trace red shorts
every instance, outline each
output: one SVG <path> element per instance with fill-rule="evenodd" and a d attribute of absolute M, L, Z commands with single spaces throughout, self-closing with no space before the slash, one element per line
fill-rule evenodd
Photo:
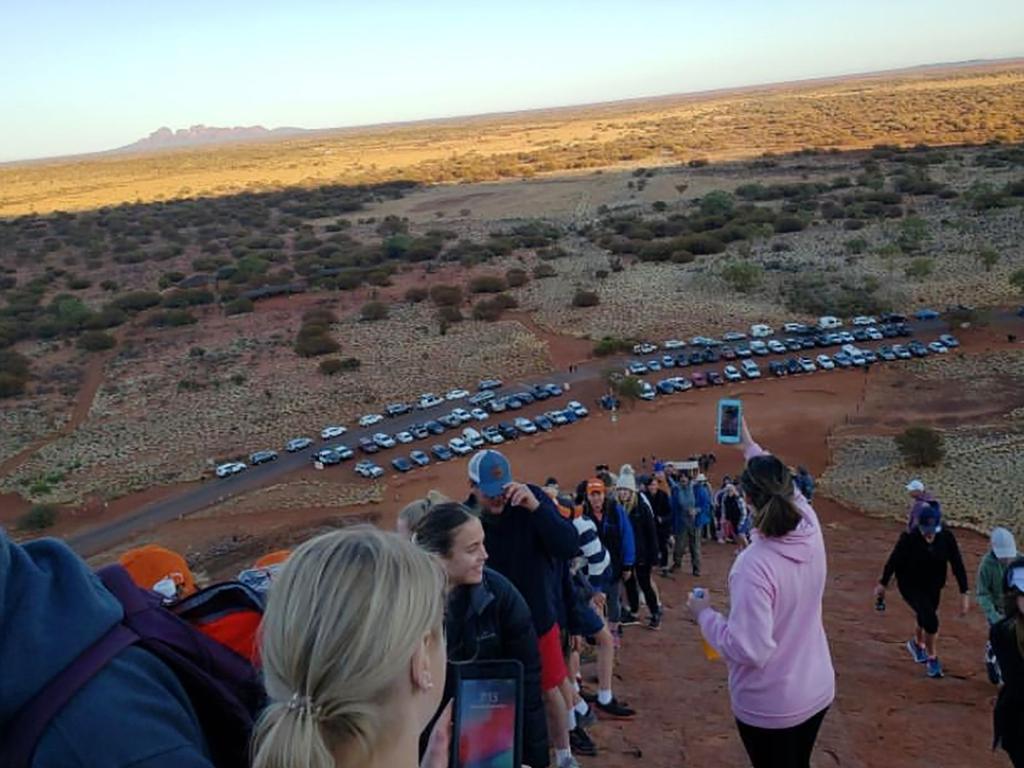
<path fill-rule="evenodd" d="M 566 678 L 568 673 L 561 647 L 561 628 L 556 622 L 543 636 L 539 637 L 538 644 L 541 668 L 541 689 L 545 691 L 559 687 Z"/>

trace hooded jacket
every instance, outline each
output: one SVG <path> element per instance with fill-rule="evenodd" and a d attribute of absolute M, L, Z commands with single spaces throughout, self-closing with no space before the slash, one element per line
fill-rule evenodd
<path fill-rule="evenodd" d="M 611 559 L 611 567 L 605 571 L 611 583 L 621 579 L 623 569 L 634 567 L 635 561 L 635 544 L 633 530 L 626 512 L 618 502 L 606 496 L 602 509 L 597 512 L 592 508 L 588 499 L 584 505 L 584 514 L 594 521 L 600 538 Z"/>
<path fill-rule="evenodd" d="M 815 512 L 797 488 L 793 499 L 802 517 L 796 529 L 780 538 L 768 538 L 753 530 L 751 544 L 739 554 L 729 574 L 730 610 L 728 618 L 708 607 L 697 618 L 706 641 L 722 655 L 728 666 L 732 710 L 739 721 L 756 727 L 778 729 L 799 725 L 829 705 L 835 696 L 835 675 L 822 620 L 822 600 L 826 579 L 826 555 L 821 527 Z M 746 451 L 747 460 L 765 452 L 754 443 Z"/>
<path fill-rule="evenodd" d="M 693 492 L 695 505 L 697 512 L 695 523 L 698 527 L 703 527 L 711 522 L 712 501 L 712 495 L 709 487 L 706 481 L 700 481 L 693 484 Z"/>
<path fill-rule="evenodd" d="M 190 701 L 174 673 L 156 657 L 141 648 L 128 647 L 84 685 L 54 717 L 37 744 L 32 765 L 41 767 L 94 768 L 212 768 L 200 725 Z M 124 615 L 120 604 L 67 546 L 54 539 L 42 539 L 22 545 L 13 544 L 0 529 L 0 733 L 41 688 L 118 623 Z"/>
<path fill-rule="evenodd" d="M 1017 617 L 1010 617 L 1002 620 L 990 628 L 990 642 L 999 665 L 1003 683 L 999 692 L 993 715 L 994 727 L 994 746 L 998 746 L 1002 741 L 1019 742 L 1024 735 L 1024 659 L 1020 654 L 1017 638 Z"/>
<path fill-rule="evenodd" d="M 983 611 L 990 626 L 1000 622 L 1004 617 L 1004 580 L 1007 567 L 995 556 L 994 552 L 990 550 L 981 561 L 978 572 L 976 588 L 976 594 L 978 602 Z"/>
<path fill-rule="evenodd" d="M 902 533 L 885 566 L 880 583 L 887 587 L 894 574 L 897 580 L 900 593 L 906 597 L 911 596 L 937 594 L 945 585 L 947 577 L 947 562 L 951 567 L 961 593 L 968 594 L 968 578 L 955 536 L 949 529 L 943 528 L 936 533 L 933 543 L 928 543 L 919 530 L 909 533 Z"/>
<path fill-rule="evenodd" d="M 670 501 L 672 505 L 672 533 L 677 536 L 694 526 L 695 510 L 695 499 L 692 482 L 681 483 L 675 480 L 670 480 Z"/>
<path fill-rule="evenodd" d="M 537 638 L 526 602 L 509 580 L 490 568 L 485 568 L 482 582 L 476 585 L 456 587 L 449 597 L 445 621 L 449 662 L 515 659 L 523 664 L 523 701 L 524 705 L 523 758 L 527 765 L 543 768 L 549 765 L 547 723 L 541 692 L 541 671 Z"/>
<path fill-rule="evenodd" d="M 659 557 L 658 540 L 654 511 L 654 507 L 646 492 L 639 492 L 636 497 L 636 503 L 629 514 L 630 523 L 633 529 L 635 546 L 635 565 L 653 567 L 657 565 Z M 667 495 L 660 491 L 655 496 L 659 499 L 664 501 L 664 506 L 668 506 Z"/>

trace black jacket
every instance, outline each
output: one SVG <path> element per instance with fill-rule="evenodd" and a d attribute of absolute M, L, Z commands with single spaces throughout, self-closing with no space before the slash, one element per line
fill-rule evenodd
<path fill-rule="evenodd" d="M 1006 737 L 1014 738 L 1019 742 L 1024 736 L 1024 660 L 1020 653 L 1016 635 L 1016 617 L 1010 617 L 992 626 L 990 630 L 990 641 L 1001 671 L 1003 683 L 998 696 L 994 712 L 994 746 L 998 746 Z"/>
<path fill-rule="evenodd" d="M 672 511 L 670 499 L 667 492 L 659 488 L 654 494 L 648 496 L 653 511 L 656 527 L 656 531 L 661 531 L 667 534 L 671 532 L 672 526 Z"/>
<path fill-rule="evenodd" d="M 482 582 L 478 585 L 458 587 L 449 596 L 445 622 L 449 661 L 454 663 L 478 660 L 518 660 L 524 669 L 524 704 L 523 759 L 526 764 L 536 768 L 549 766 L 547 724 L 541 693 L 541 672 L 537 637 L 526 602 L 509 580 L 490 568 L 485 568 Z"/>
<path fill-rule="evenodd" d="M 483 512 L 481 518 L 485 533 L 485 544 L 489 555 L 488 566 L 506 577 L 521 594 L 529 608 L 537 635 L 542 636 L 556 624 L 559 611 L 558 602 L 563 601 L 563 563 L 576 555 L 579 547 L 577 531 L 571 521 L 564 519 L 548 496 L 538 486 L 530 485 L 531 490 L 541 504 L 533 513 L 523 507 L 506 505 L 501 514 L 496 515 Z"/>
<path fill-rule="evenodd" d="M 630 522 L 633 528 L 635 544 L 635 565 L 640 566 L 655 567 L 659 561 L 659 554 L 657 530 L 653 507 L 645 493 L 639 493 L 633 509 L 629 514 Z M 663 496 L 666 508 L 668 504 L 667 494 L 660 490 L 657 495 Z"/>
<path fill-rule="evenodd" d="M 944 528 L 937 533 L 933 542 L 929 544 L 918 530 L 902 533 L 885 566 L 881 580 L 882 586 L 887 586 L 895 573 L 901 594 L 936 593 L 945 586 L 947 575 L 947 564 L 951 566 L 961 593 L 966 594 L 968 590 L 968 578 L 957 542 L 951 530 Z"/>

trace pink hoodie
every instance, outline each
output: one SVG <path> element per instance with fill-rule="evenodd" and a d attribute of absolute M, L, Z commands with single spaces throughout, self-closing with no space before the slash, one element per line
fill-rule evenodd
<path fill-rule="evenodd" d="M 822 601 L 826 578 L 826 556 L 822 532 L 816 513 L 798 489 L 793 498 L 803 518 L 795 530 L 780 538 L 764 538 L 754 529 L 751 545 L 739 554 L 729 574 L 730 610 L 728 619 L 708 607 L 697 617 L 703 636 L 727 661 L 731 702 L 734 714 L 741 722 L 760 728 L 783 729 L 800 724 L 833 702 L 835 691 L 835 676 L 822 620 Z M 746 459 L 765 453 L 756 443 L 746 450 Z"/>

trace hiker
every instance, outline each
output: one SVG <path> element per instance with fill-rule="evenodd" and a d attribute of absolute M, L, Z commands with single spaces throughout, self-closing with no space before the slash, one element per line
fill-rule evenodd
<path fill-rule="evenodd" d="M 743 505 L 739 492 L 735 485 L 731 484 L 726 487 L 722 502 L 723 510 L 723 540 L 727 543 L 733 543 L 737 542 L 744 514 Z"/>
<path fill-rule="evenodd" d="M 668 507 L 667 494 L 659 489 L 655 476 L 640 476 L 639 481 L 639 492 L 616 491 L 620 501 L 627 510 L 634 533 L 635 557 L 633 576 L 625 585 L 631 613 L 639 614 L 639 591 L 643 592 L 649 615 L 647 627 L 652 630 L 660 629 L 662 618 L 661 602 L 652 581 L 652 572 L 658 561 L 658 543 L 654 510 L 652 499 L 656 499 L 660 506 Z M 632 471 L 630 465 L 624 465 L 622 469 Z"/>
<path fill-rule="evenodd" d="M 399 536 L 361 525 L 326 533 L 302 544 L 290 557 L 270 593 L 261 633 L 261 660 L 270 701 L 257 726 L 253 742 L 253 768 L 305 767 L 314 768 L 367 768 L 378 765 L 412 768 L 421 765 L 418 752 L 420 733 L 435 715 L 446 684 L 446 652 L 443 622 L 445 573 L 437 559 Z M 448 765 L 448 715 L 435 728 L 424 764 L 436 768 Z"/>
<path fill-rule="evenodd" d="M 0 528 L 0 668 L 2 675 L 0 702 L 0 765 L 17 766 L 16 751 L 25 756 L 20 765 L 42 767 L 72 765 L 82 768 L 210 768 L 214 765 L 196 712 L 182 684 L 171 668 L 149 651 L 132 644 L 120 651 L 51 715 L 47 712 L 31 718 L 27 726 L 42 725 L 37 739 L 14 721 L 33 700 L 47 706 L 64 694 L 60 689 L 42 693 L 62 672 L 119 626 L 125 613 L 121 605 L 77 555 L 60 540 L 45 538 L 19 545 L 11 542 Z"/>
<path fill-rule="evenodd" d="M 714 534 L 712 511 L 713 503 L 709 485 L 705 474 L 699 473 L 692 485 L 695 511 L 694 524 L 695 529 L 706 534 L 706 538 L 711 539 Z M 700 576 L 699 540 L 697 546 L 697 558 L 692 558 L 693 550 L 691 546 L 691 559 L 694 565 L 693 576 Z"/>
<path fill-rule="evenodd" d="M 708 596 L 691 593 L 687 604 L 707 643 L 723 656 L 728 666 L 730 697 L 742 741 L 754 768 L 808 768 L 819 728 L 835 696 L 835 675 L 822 620 L 822 601 L 826 579 L 826 555 L 821 526 L 813 508 L 794 485 L 793 478 L 783 462 L 767 453 L 752 439 L 744 419 L 739 446 L 747 462 L 740 481 L 754 511 L 754 541 L 736 559 L 729 574 L 729 614 L 727 618 L 711 608 Z"/>
<path fill-rule="evenodd" d="M 1017 557 L 1017 550 L 1014 538 L 1011 532 L 1005 528 L 997 527 L 991 533 L 991 548 L 982 559 L 978 570 L 976 590 L 976 597 L 990 627 L 1005 619 L 1005 576 L 1007 568 Z M 986 671 L 991 682 L 997 686 L 1000 682 L 999 669 L 990 642 L 986 647 Z"/>
<path fill-rule="evenodd" d="M 794 480 L 800 490 L 808 501 L 812 500 L 815 488 L 815 481 L 805 466 L 798 467 Z"/>
<path fill-rule="evenodd" d="M 541 687 L 548 718 L 548 734 L 555 751 L 556 768 L 576 768 L 577 763 L 570 749 L 567 706 L 559 689 L 567 674 L 561 646 L 561 628 L 558 622 L 559 602 L 564 599 L 562 582 L 564 563 L 576 555 L 579 545 L 576 530 L 570 522 L 562 518 L 551 499 L 539 487 L 514 481 L 508 460 L 497 450 L 482 450 L 473 455 L 467 467 L 472 493 L 467 504 L 470 508 L 479 508 L 491 567 L 504 576 L 518 589 L 529 607 L 537 636 L 541 667 Z"/>
<path fill-rule="evenodd" d="M 658 548 L 658 564 L 660 575 L 664 577 L 669 577 L 670 553 L 673 548 L 673 520 L 675 515 L 679 513 L 678 506 L 678 499 L 674 502 L 672 496 L 672 488 L 669 481 L 667 467 L 662 462 L 654 466 L 653 477 L 657 484 L 658 490 L 652 502 L 655 518 L 656 533 Z"/>
<path fill-rule="evenodd" d="M 156 592 L 169 602 L 191 595 L 197 590 L 193 575 L 185 559 L 179 554 L 158 545 L 147 545 L 142 547 L 130 549 L 120 556 L 119 561 L 139 587 Z"/>
<path fill-rule="evenodd" d="M 485 566 L 488 557 L 485 545 L 483 525 L 463 504 L 449 502 L 433 506 L 420 520 L 413 532 L 414 543 L 440 558 L 449 578 L 445 624 L 448 661 L 453 662 L 516 659 L 522 664 L 524 673 L 523 700 L 524 704 L 523 761 L 532 768 L 545 768 L 549 764 L 546 716 L 540 688 L 540 661 L 536 634 L 527 604 L 518 591 L 504 576 Z"/>
<path fill-rule="evenodd" d="M 712 523 L 712 529 L 715 534 L 715 538 L 720 544 L 724 542 L 724 500 L 728 487 L 733 484 L 733 479 L 728 475 L 723 477 L 720 487 L 715 493 L 713 497 L 713 513 L 714 519 Z"/>
<path fill-rule="evenodd" d="M 916 529 L 918 516 L 923 509 L 936 501 L 925 489 L 923 482 L 918 479 L 912 479 L 905 487 L 911 498 L 907 515 L 907 532 L 912 533 Z"/>
<path fill-rule="evenodd" d="M 683 557 L 688 548 L 690 553 L 692 569 L 699 572 L 699 539 L 702 531 L 696 525 L 695 497 L 691 479 L 685 472 L 680 472 L 672 490 L 675 501 L 675 510 L 673 514 L 673 560 L 670 572 L 681 570 Z"/>
<path fill-rule="evenodd" d="M 966 615 L 970 604 L 967 575 L 955 536 L 942 526 L 941 512 L 937 503 L 926 504 L 918 513 L 915 531 L 902 533 L 885 566 L 879 583 L 875 588 L 875 599 L 884 600 L 886 587 L 895 574 L 901 596 L 915 614 L 916 623 L 914 636 L 905 644 L 915 662 L 926 665 L 926 672 L 929 678 L 941 678 L 943 673 L 937 650 L 937 636 L 939 628 L 938 610 L 942 591 L 947 577 L 947 564 L 952 568 L 962 596 L 961 615 Z"/>
<path fill-rule="evenodd" d="M 994 728 L 994 748 L 1001 746 L 1009 756 L 1014 768 L 1024 768 L 1024 559 L 1017 559 L 1007 567 L 1004 583 L 1005 600 L 1004 605 L 1005 617 L 990 628 L 990 642 L 1002 673 L 1002 683 L 996 703 L 993 720 Z"/>

